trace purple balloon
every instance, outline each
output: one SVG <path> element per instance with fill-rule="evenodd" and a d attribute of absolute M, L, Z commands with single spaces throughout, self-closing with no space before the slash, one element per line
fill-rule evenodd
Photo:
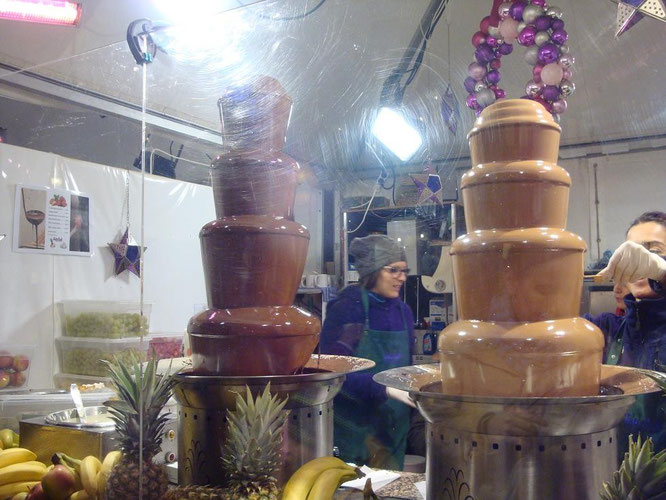
<path fill-rule="evenodd" d="M 522 21 L 522 17 L 523 11 L 526 5 L 526 3 L 520 1 L 516 1 L 510 6 L 509 13 L 510 17 L 517 21 Z"/>
<path fill-rule="evenodd" d="M 559 51 L 556 45 L 549 42 L 540 47 L 538 53 L 538 58 L 542 63 L 547 64 L 557 61 L 559 57 Z"/>
<path fill-rule="evenodd" d="M 498 52 L 502 55 L 508 55 L 512 53 L 513 49 L 513 45 L 508 43 L 504 43 L 498 47 Z"/>
<path fill-rule="evenodd" d="M 474 87 L 476 83 L 476 79 L 475 81 L 473 77 L 467 77 L 464 81 L 464 88 L 470 93 L 474 91 Z"/>
<path fill-rule="evenodd" d="M 476 97 L 473 93 L 471 93 L 467 96 L 466 100 L 466 104 L 469 108 L 473 109 L 477 109 L 479 106 Z"/>
<path fill-rule="evenodd" d="M 546 1 L 544 0 L 531 0 L 531 2 L 533 5 L 537 5 L 541 7 L 544 7 L 546 3 Z"/>
<path fill-rule="evenodd" d="M 545 15 L 541 15 L 535 20 L 535 24 L 537 31 L 544 31 L 548 30 L 551 26 L 552 18 L 549 16 Z"/>
<path fill-rule="evenodd" d="M 496 47 L 498 44 L 497 38 L 490 36 L 488 36 L 485 43 L 491 47 Z"/>
<path fill-rule="evenodd" d="M 520 32 L 517 38 L 519 44 L 525 46 L 531 46 L 534 44 L 535 38 L 537 31 L 536 26 L 528 25 Z"/>
<path fill-rule="evenodd" d="M 553 31 L 551 35 L 551 39 L 555 44 L 560 45 L 564 44 L 567 40 L 568 38 L 568 33 L 563 29 L 557 29 Z"/>
<path fill-rule="evenodd" d="M 553 30 L 562 29 L 564 28 L 564 22 L 562 19 L 556 18 L 554 19 L 552 19 L 552 21 L 551 26 Z"/>
<path fill-rule="evenodd" d="M 478 62 L 482 64 L 485 64 L 491 61 L 494 57 L 494 52 L 492 48 L 488 45 L 484 43 L 477 48 L 475 52 L 475 57 Z"/>
<path fill-rule="evenodd" d="M 497 88 L 492 90 L 495 92 L 496 99 L 500 99 L 505 97 L 506 95 L 505 89 Z"/>
<path fill-rule="evenodd" d="M 561 99 L 553 102 L 553 112 L 559 114 L 560 114 L 566 111 L 567 107 L 567 103 L 565 99 Z"/>
<path fill-rule="evenodd" d="M 501 79 L 500 72 L 496 70 L 491 70 L 493 71 L 488 72 L 486 76 L 486 80 L 491 84 L 497 84 L 500 80 Z"/>
<path fill-rule="evenodd" d="M 550 101 L 554 101 L 558 100 L 560 94 L 560 90 L 558 86 L 552 85 L 546 85 L 541 90 L 541 95 L 545 100 Z"/>

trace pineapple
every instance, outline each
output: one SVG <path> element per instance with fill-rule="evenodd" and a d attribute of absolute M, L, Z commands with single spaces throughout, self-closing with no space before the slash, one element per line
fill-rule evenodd
<path fill-rule="evenodd" d="M 156 373 L 157 363 L 154 357 L 148 362 L 143 370 L 138 359 L 134 356 L 129 367 L 115 359 L 113 363 L 106 362 L 113 385 L 120 399 L 108 401 L 109 411 L 116 425 L 116 430 L 120 437 L 123 458 L 112 470 L 108 479 L 105 492 L 107 500 L 148 500 L 164 498 L 168 484 L 168 479 L 161 465 L 154 464 L 152 460 L 160 448 L 167 416 L 159 414 L 170 397 L 175 380 L 170 376 L 158 377 Z M 142 433 L 142 444 L 139 440 Z"/>
<path fill-rule="evenodd" d="M 228 478 L 228 485 L 231 498 L 253 500 L 276 500 L 280 494 L 275 476 L 280 467 L 281 459 L 282 431 L 286 416 L 282 411 L 287 399 L 279 401 L 277 395 L 271 396 L 269 383 L 262 394 L 254 400 L 247 386 L 245 399 L 238 393 L 236 400 L 236 411 L 227 411 L 228 429 L 228 438 L 224 446 L 222 459 L 224 470 Z"/>
<path fill-rule="evenodd" d="M 278 500 L 279 490 L 275 476 L 280 467 L 281 460 L 282 430 L 287 415 L 282 412 L 287 400 L 279 401 L 277 396 L 270 396 L 270 382 L 262 393 L 255 400 L 247 386 L 245 397 L 237 394 L 235 411 L 227 410 L 228 430 L 228 437 L 223 449 L 222 459 L 224 472 L 227 479 L 227 487 L 223 489 L 204 486 L 194 486 L 180 487 L 168 491 L 167 500 Z"/>
<path fill-rule="evenodd" d="M 603 490 L 600 494 L 603 500 L 645 500 L 666 498 L 666 449 L 655 455 L 653 451 L 653 444 L 651 439 L 647 439 L 642 445 L 640 435 L 635 443 L 629 435 L 629 450 L 625 456 L 619 471 L 615 472 L 611 483 L 604 482 Z"/>

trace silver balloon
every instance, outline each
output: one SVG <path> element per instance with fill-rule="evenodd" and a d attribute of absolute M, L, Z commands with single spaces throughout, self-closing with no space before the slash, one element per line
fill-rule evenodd
<path fill-rule="evenodd" d="M 499 30 L 499 27 L 489 26 L 488 27 L 487 32 L 489 37 L 490 36 L 496 38 L 500 36 L 501 36 L 501 34 Z"/>
<path fill-rule="evenodd" d="M 575 90 L 575 86 L 573 82 L 567 80 L 563 80 L 560 84 L 560 89 L 563 96 L 570 96 Z"/>
<path fill-rule="evenodd" d="M 574 65 L 575 61 L 575 57 L 573 55 L 569 54 L 563 54 L 559 57 L 558 62 L 561 67 L 566 69 L 570 68 Z"/>
<path fill-rule="evenodd" d="M 556 114 L 555 112 L 552 116 L 555 122 L 559 124 L 561 121 L 561 119 L 560 114 Z"/>
<path fill-rule="evenodd" d="M 517 26 L 517 32 L 520 33 L 527 25 L 527 23 L 520 21 Z"/>
<path fill-rule="evenodd" d="M 478 104 L 484 108 L 495 102 L 496 98 L 495 93 L 491 89 L 485 88 L 476 93 L 476 97 Z"/>
<path fill-rule="evenodd" d="M 524 58 L 526 62 L 530 65 L 535 66 L 538 60 L 538 55 L 539 47 L 535 45 L 534 45 L 527 48 L 524 54 Z"/>
<path fill-rule="evenodd" d="M 541 85 L 537 83 L 533 80 L 531 80 L 526 83 L 525 91 L 528 96 L 532 97 L 536 96 L 541 88 Z"/>
<path fill-rule="evenodd" d="M 479 81 L 475 83 L 474 87 L 474 91 L 477 92 L 488 87 L 487 86 L 483 81 Z"/>
<path fill-rule="evenodd" d="M 563 15 L 562 9 L 558 7 L 554 6 L 549 6 L 546 11 L 546 15 L 550 16 L 551 17 L 560 19 Z"/>
<path fill-rule="evenodd" d="M 535 38 L 535 43 L 537 46 L 541 46 L 548 42 L 550 40 L 550 36 L 548 32 L 546 31 L 541 31 L 536 33 Z"/>
<path fill-rule="evenodd" d="M 498 12 L 499 16 L 503 19 L 508 17 L 509 15 L 510 8 L 512 4 L 511 2 L 504 2 L 498 7 Z"/>
<path fill-rule="evenodd" d="M 544 13 L 544 9 L 538 5 L 530 4 L 525 6 L 523 10 L 523 21 L 528 24 L 533 24 L 537 17 L 538 17 Z"/>
<path fill-rule="evenodd" d="M 560 49 L 561 54 L 567 54 L 570 52 L 570 48 L 568 45 L 564 44 L 559 47 Z"/>

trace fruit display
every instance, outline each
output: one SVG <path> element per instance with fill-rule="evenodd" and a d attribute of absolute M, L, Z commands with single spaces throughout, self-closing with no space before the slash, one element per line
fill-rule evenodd
<path fill-rule="evenodd" d="M 145 500 L 164 499 L 167 491 L 168 478 L 162 466 L 153 462 L 153 458 L 160 449 L 164 433 L 164 428 L 169 416 L 161 411 L 171 396 L 172 389 L 175 382 L 172 376 L 157 376 L 157 360 L 152 359 L 142 368 L 140 360 L 134 355 L 129 361 L 122 361 L 116 358 L 113 362 L 106 362 L 111 379 L 119 398 L 108 402 L 109 412 L 115 420 L 122 456 L 110 471 L 104 489 L 104 494 L 107 499 L 120 500 L 135 500 L 141 497 Z"/>
<path fill-rule="evenodd" d="M 91 312 L 65 316 L 65 324 L 64 335 L 72 337 L 121 338 L 139 336 L 145 334 L 148 330 L 149 322 L 147 317 L 137 313 L 116 313 Z"/>
<path fill-rule="evenodd" d="M 34 347 L 30 346 L 19 346 L 10 351 L 4 350 L 0 350 L 0 389 L 13 389 L 24 386 L 26 384 L 29 371 L 31 355 Z"/>
<path fill-rule="evenodd" d="M 277 395 L 270 395 L 270 382 L 261 394 L 254 398 L 247 386 L 245 396 L 237 394 L 235 411 L 227 411 L 228 431 L 228 438 L 223 448 L 222 457 L 223 471 L 227 484 L 225 488 L 201 486 L 188 486 L 169 490 L 166 499 L 171 500 L 197 499 L 278 500 L 280 492 L 277 483 L 276 476 L 279 471 L 281 460 L 282 434 L 286 416 L 282 411 L 287 400 L 280 400 Z"/>
<path fill-rule="evenodd" d="M 111 361 L 115 359 L 122 363 L 129 364 L 135 358 L 142 362 L 146 360 L 147 354 L 147 343 L 140 338 L 112 339 L 77 339 L 65 337 L 56 338 L 59 355 L 61 370 L 69 374 L 84 375 L 103 377 L 109 375 L 103 361 Z"/>
<path fill-rule="evenodd" d="M 153 336 L 149 337 L 149 344 L 148 355 L 150 359 L 154 355 L 158 360 L 161 359 L 177 358 L 183 356 L 183 346 L 184 334 L 179 335 L 165 336 Z"/>
<path fill-rule="evenodd" d="M 290 478 L 284 487 L 281 500 L 328 500 L 332 499 L 335 492 L 343 483 L 357 478 L 361 475 L 359 470 L 334 457 L 321 457 L 312 460 L 300 467 Z"/>
<path fill-rule="evenodd" d="M 43 463 L 36 461 L 36 454 L 26 448 L 13 447 L 0 451 L 0 500 L 10 499 L 18 494 L 26 493 L 26 499 L 31 488 L 38 484 L 47 473 L 47 467 Z"/>

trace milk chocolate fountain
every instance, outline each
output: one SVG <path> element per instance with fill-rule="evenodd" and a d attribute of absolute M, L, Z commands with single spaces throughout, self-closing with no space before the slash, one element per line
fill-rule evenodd
<path fill-rule="evenodd" d="M 247 385 L 256 396 L 270 381 L 272 392 L 288 398 L 284 411 L 289 413 L 283 436 L 282 465 L 279 481 L 284 481 L 301 465 L 312 458 L 333 454 L 333 425 L 332 400 L 342 386 L 345 373 L 374 367 L 372 361 L 342 356 L 312 356 L 321 328 L 320 319 L 292 305 L 299 285 L 307 254 L 309 234 L 306 228 L 294 221 L 294 204 L 299 166 L 295 160 L 282 152 L 292 103 L 282 86 L 270 77 L 259 77 L 249 84 L 229 89 L 219 101 L 223 141 L 226 151 L 212 163 L 212 183 L 217 219 L 203 226 L 200 236 L 209 308 L 190 319 L 188 330 L 192 351 L 192 370 L 177 375 L 175 394 L 178 404 L 178 475 L 180 484 L 224 484 L 220 451 L 226 437 L 226 410 L 235 408 L 236 393 L 243 393 Z"/>
<path fill-rule="evenodd" d="M 593 324 L 577 316 L 582 288 L 585 243 L 580 237 L 565 230 L 570 176 L 557 163 L 560 129 L 543 106 L 529 99 L 500 101 L 484 109 L 468 136 L 473 168 L 463 176 L 461 184 L 468 234 L 457 239 L 451 247 L 459 321 L 442 330 L 438 341 L 440 364 L 413 366 L 389 370 L 375 375 L 376 382 L 409 392 L 426 419 L 427 465 L 427 498 L 431 500 L 455 498 L 476 499 L 597 499 L 604 480 L 609 480 L 618 466 L 617 427 L 636 395 L 659 390 L 649 378 L 630 368 L 601 366 L 604 337 Z"/>

